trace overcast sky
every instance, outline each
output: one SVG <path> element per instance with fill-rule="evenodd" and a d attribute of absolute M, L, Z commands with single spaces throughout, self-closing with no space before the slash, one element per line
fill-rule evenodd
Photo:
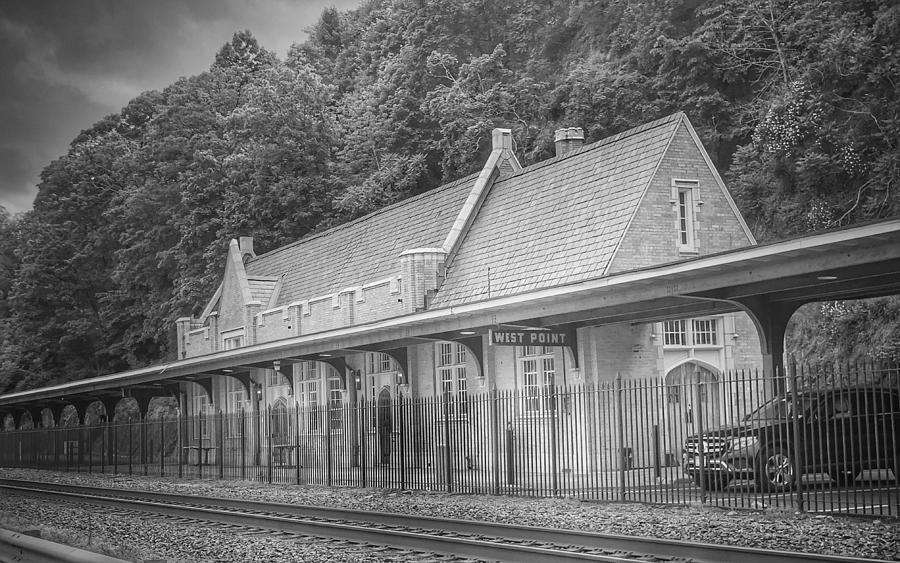
<path fill-rule="evenodd" d="M 358 7 L 358 0 L 0 0 L 0 204 L 13 214 L 31 209 L 41 169 L 64 153 L 74 136 L 106 115 L 119 111 L 129 100 L 146 90 L 161 90 L 182 76 L 195 75 L 209 68 L 218 49 L 231 39 L 234 32 L 249 28 L 262 46 L 284 59 L 290 44 L 305 39 L 304 30 L 317 21 L 324 8 L 333 6 L 342 11 Z"/>

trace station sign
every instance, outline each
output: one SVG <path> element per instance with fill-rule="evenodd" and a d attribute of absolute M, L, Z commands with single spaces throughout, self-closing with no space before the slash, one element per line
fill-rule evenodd
<path fill-rule="evenodd" d="M 572 332 L 567 332 L 544 330 L 490 330 L 489 334 L 490 338 L 490 344 L 500 346 L 572 346 L 572 339 L 574 335 Z"/>

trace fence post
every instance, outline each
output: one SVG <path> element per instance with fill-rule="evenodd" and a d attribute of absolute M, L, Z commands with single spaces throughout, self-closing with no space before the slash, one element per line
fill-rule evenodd
<path fill-rule="evenodd" d="M 512 421 L 507 421 L 506 437 L 507 469 L 507 483 L 510 485 L 516 485 L 516 470 L 515 447 L 515 434 L 512 425 Z"/>
<path fill-rule="evenodd" d="M 246 481 L 246 456 L 247 450 L 245 416 L 243 407 L 242 405 L 240 412 L 240 433 L 241 455 L 241 479 Z"/>
<path fill-rule="evenodd" d="M 225 417 L 221 409 L 219 409 L 218 414 L 219 422 L 219 426 L 217 455 L 218 459 L 219 474 L 218 475 L 219 479 L 224 479 L 224 463 L 225 451 L 224 447 L 225 443 L 224 439 L 225 433 Z"/>
<path fill-rule="evenodd" d="M 551 415 L 551 469 L 552 475 L 551 479 L 552 485 L 552 492 L 553 496 L 557 496 L 559 486 L 558 469 L 558 445 L 557 441 L 559 406 L 559 397 L 555 385 L 550 389 L 552 410 Z"/>
<path fill-rule="evenodd" d="M 273 468 L 272 427 L 271 407 L 267 406 L 266 409 L 266 420 L 267 458 L 267 480 L 270 485 L 273 480 Z M 261 420 L 259 424 L 263 424 Z"/>
<path fill-rule="evenodd" d="M 112 448 L 113 456 L 113 473 L 114 475 L 118 473 L 118 426 L 114 423 L 112 427 L 113 444 Z"/>
<path fill-rule="evenodd" d="M 400 490 L 406 490 L 406 450 L 404 424 L 406 412 L 405 412 L 402 392 L 398 394 L 399 433 L 400 451 L 399 450 L 400 464 Z"/>
<path fill-rule="evenodd" d="M 332 406 L 327 404 L 322 406 L 323 413 L 326 448 L 326 468 L 327 472 L 326 479 L 326 483 L 328 487 L 332 487 L 333 462 L 332 458 L 331 429 L 330 422 Z"/>
<path fill-rule="evenodd" d="M 184 467 L 187 462 L 184 453 L 184 446 L 188 439 L 187 434 L 187 417 L 181 409 L 181 402 L 179 400 L 178 409 L 175 413 L 175 427 L 178 432 L 178 477 L 184 477 Z"/>
<path fill-rule="evenodd" d="M 790 414 L 792 421 L 792 442 L 793 456 L 795 461 L 794 494 L 794 504 L 797 510 L 801 512 L 805 511 L 800 480 L 805 461 L 801 456 L 803 453 L 800 443 L 800 426 L 798 413 L 801 410 L 797 395 L 798 391 L 796 368 L 796 363 L 792 355 L 790 362 L 789 372 L 790 390 L 793 396 L 794 408 L 790 410 Z"/>
<path fill-rule="evenodd" d="M 300 444 L 300 405 L 296 400 L 294 405 L 295 415 L 295 442 L 294 446 L 295 456 L 296 484 L 300 485 L 301 479 L 301 467 Z"/>
<path fill-rule="evenodd" d="M 619 479 L 619 501 L 625 501 L 625 473 L 624 428 L 623 395 L 622 380 L 621 373 L 617 372 L 615 381 L 616 387 L 616 402 L 617 406 L 616 410 L 617 442 L 619 469 L 618 475 Z"/>
<path fill-rule="evenodd" d="M 443 393 L 444 429 L 444 441 L 445 445 L 444 458 L 446 473 L 446 484 L 448 493 L 452 493 L 452 470 L 451 461 L 452 461 L 450 437 L 450 416 L 449 393 L 445 392 Z"/>
<path fill-rule="evenodd" d="M 128 440 L 129 462 L 129 475 L 132 475 L 133 469 L 133 420 L 129 417 L 128 429 L 129 427 Z"/>
<path fill-rule="evenodd" d="M 165 470 L 165 453 L 164 430 L 164 419 L 161 415 L 159 418 L 160 429 L 159 438 L 159 447 L 160 469 L 160 477 L 164 476 Z"/>
<path fill-rule="evenodd" d="M 497 388 L 490 389 L 490 401 L 489 405 L 491 410 L 491 441 L 493 448 L 493 489 L 492 494 L 496 495 L 500 495 L 500 463 L 501 459 L 500 450 L 499 409 L 499 400 Z"/>
<path fill-rule="evenodd" d="M 652 427 L 652 439 L 654 467 L 654 476 L 657 482 L 659 482 L 661 478 L 661 454 L 659 425 L 655 423 Z"/>

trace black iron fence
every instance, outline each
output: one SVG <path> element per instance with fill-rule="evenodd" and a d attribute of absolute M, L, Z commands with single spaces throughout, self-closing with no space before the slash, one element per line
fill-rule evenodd
<path fill-rule="evenodd" d="M 99 425 L 0 431 L 0 466 L 13 467 L 358 487 L 367 487 L 662 503 L 707 503 L 724 506 L 899 516 L 900 482 L 897 475 L 900 446 L 900 376 L 896 367 L 874 366 L 804 369 L 774 378 L 755 372 L 716 374 L 695 364 L 688 364 L 663 379 L 622 379 L 596 386 L 536 387 L 513 391 L 490 390 L 428 398 L 395 396 L 390 402 L 345 404 L 338 408 L 280 402 L 277 407 L 239 413 L 110 422 Z"/>

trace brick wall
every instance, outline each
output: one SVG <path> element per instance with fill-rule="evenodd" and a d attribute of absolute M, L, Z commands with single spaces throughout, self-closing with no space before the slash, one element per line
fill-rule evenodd
<path fill-rule="evenodd" d="M 599 383 L 614 381 L 618 372 L 625 379 L 643 378 L 658 375 L 656 342 L 650 337 L 653 332 L 653 324 L 631 325 L 627 323 L 588 328 L 583 334 L 592 342 L 582 342 L 582 346 L 590 346 L 593 352 L 593 365 L 586 365 L 588 382 Z"/>
<path fill-rule="evenodd" d="M 612 262 L 610 274 L 682 259 L 692 255 L 679 252 L 678 228 L 678 209 L 672 197 L 672 180 L 699 180 L 699 201 L 695 201 L 694 210 L 695 222 L 694 226 L 697 254 L 708 254 L 749 245 L 749 240 L 696 145 L 686 127 L 683 123 L 677 131 Z"/>

